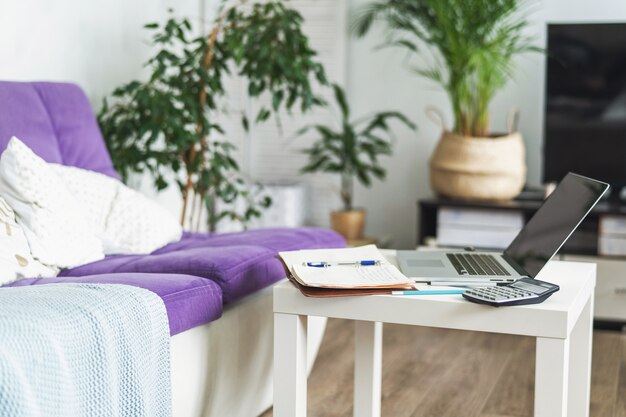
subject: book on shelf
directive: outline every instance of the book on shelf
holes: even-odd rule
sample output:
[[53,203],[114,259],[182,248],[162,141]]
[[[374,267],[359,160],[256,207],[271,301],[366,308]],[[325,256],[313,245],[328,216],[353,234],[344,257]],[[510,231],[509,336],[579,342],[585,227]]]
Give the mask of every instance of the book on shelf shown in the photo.
[[[406,277],[396,266],[389,263],[378,249],[373,244],[360,247],[335,249],[320,249],[279,252],[279,256],[283,263],[290,279],[306,296],[324,297],[388,293],[392,290],[414,288],[413,281]],[[362,267],[360,263],[366,261],[374,264]]]
[[622,215],[602,215],[600,218],[599,230],[599,234],[604,235],[622,235],[626,236],[626,216]]
[[456,228],[443,226],[439,229],[437,235],[437,244],[440,246],[447,246],[460,247],[471,246],[480,248],[495,249],[505,249],[519,233],[519,229],[509,229],[499,230],[471,228]]
[[604,215],[600,218],[598,238],[598,254],[605,256],[626,256],[626,216],[622,215]]
[[521,229],[524,224],[523,215],[521,211],[514,210],[506,211],[502,210],[486,209],[451,207],[441,207],[438,209],[437,220],[439,224],[453,224],[467,226],[484,226],[498,228],[514,228]]
[[598,236],[598,254],[602,256],[626,256],[626,236],[613,237],[609,236]]
[[437,224],[437,245],[442,246],[454,246],[458,247],[471,246],[480,248],[499,249],[505,249],[519,232],[524,224],[522,211],[507,211],[486,209],[442,207],[438,209]]

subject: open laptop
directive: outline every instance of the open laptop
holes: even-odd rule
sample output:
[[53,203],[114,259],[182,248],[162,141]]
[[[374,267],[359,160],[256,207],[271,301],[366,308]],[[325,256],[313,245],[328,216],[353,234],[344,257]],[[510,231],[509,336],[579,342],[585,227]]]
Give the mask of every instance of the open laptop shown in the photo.
[[503,253],[494,252],[452,251],[398,251],[397,258],[400,268],[405,275],[421,282],[486,282],[505,283],[526,277],[535,278],[548,261],[552,258],[608,189],[608,184],[572,173],[568,173]]

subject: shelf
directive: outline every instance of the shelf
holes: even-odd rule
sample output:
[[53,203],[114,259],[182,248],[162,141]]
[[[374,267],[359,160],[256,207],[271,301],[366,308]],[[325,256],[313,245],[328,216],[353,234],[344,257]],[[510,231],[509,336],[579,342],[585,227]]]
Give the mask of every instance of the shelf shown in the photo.
[[[439,208],[446,207],[454,208],[483,209],[522,212],[525,224],[541,206],[543,200],[527,200],[495,201],[491,202],[483,201],[472,201],[441,198],[429,198],[418,201],[418,220],[419,230],[417,236],[417,244],[422,245],[426,243],[427,237],[437,237],[437,217]],[[598,203],[568,240],[559,253],[579,255],[598,256],[598,233],[600,217],[604,215],[626,215],[626,204],[617,204],[613,202],[603,201]],[[620,259],[620,257],[612,256],[605,256],[609,259]]]

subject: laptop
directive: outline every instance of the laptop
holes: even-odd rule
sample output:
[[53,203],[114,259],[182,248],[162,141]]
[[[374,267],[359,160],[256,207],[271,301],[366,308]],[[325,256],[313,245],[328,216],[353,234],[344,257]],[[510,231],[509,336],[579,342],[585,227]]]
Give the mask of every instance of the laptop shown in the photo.
[[568,173],[503,253],[495,252],[463,251],[398,251],[397,258],[400,269],[406,275],[419,282],[444,282],[501,283],[513,282],[521,278],[535,278],[548,261],[552,258],[609,188],[608,184],[572,173]]

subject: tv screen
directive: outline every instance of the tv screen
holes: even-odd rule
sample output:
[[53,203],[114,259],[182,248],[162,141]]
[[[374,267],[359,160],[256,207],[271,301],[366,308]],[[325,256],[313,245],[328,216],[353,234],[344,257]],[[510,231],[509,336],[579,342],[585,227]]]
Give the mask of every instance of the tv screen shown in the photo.
[[588,24],[549,24],[547,36],[547,62],[544,141],[544,182],[559,181],[570,171],[610,183],[617,190],[626,185],[626,23]]

